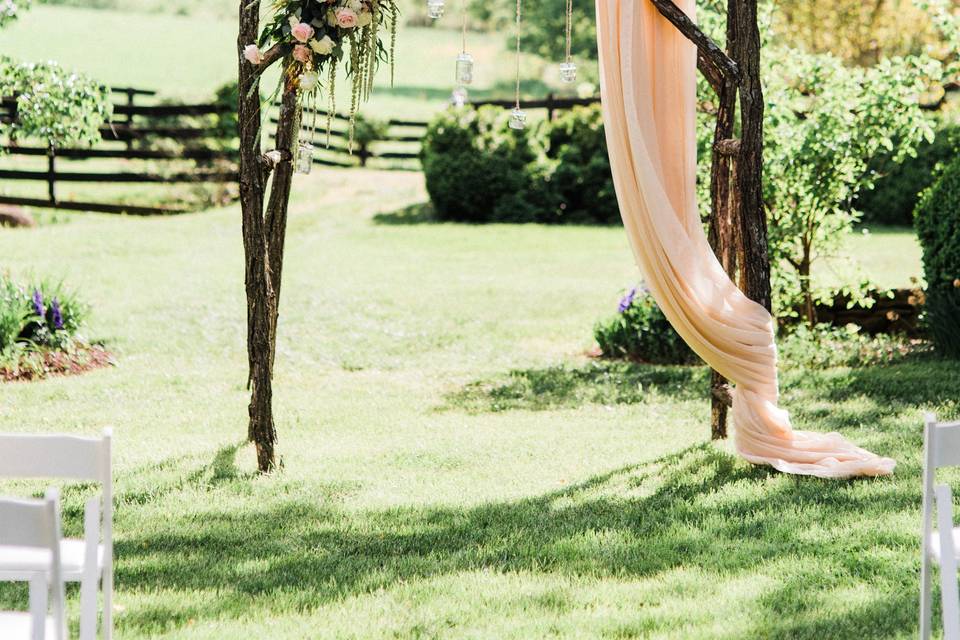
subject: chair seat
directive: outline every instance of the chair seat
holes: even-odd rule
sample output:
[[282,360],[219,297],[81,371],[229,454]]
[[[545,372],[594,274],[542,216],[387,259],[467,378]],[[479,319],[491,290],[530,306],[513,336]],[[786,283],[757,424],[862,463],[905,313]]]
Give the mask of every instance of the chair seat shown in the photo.
[[[932,557],[939,560],[941,556],[940,547],[940,540],[938,532],[934,531],[931,535],[930,544],[930,552]],[[960,527],[957,527],[952,530],[952,533],[955,555],[960,560]]]
[[[0,612],[0,638],[7,640],[31,640],[33,627],[31,614],[24,612]],[[46,638],[52,639],[57,637],[55,631],[55,621],[50,617],[46,617]]]
[[[50,552],[43,549],[0,545],[0,581],[17,581],[29,578],[29,574],[48,571],[51,563]],[[78,581],[82,578],[86,548],[83,540],[73,539],[63,539],[61,543],[61,560],[64,581]],[[103,546],[98,544],[97,561],[98,573],[103,567]]]

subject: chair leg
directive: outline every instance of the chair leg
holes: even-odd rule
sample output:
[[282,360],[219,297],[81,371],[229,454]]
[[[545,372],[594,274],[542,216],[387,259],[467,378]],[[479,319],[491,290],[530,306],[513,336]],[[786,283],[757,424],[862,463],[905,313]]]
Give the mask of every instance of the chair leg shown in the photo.
[[928,556],[924,555],[922,562],[921,573],[920,614],[920,640],[929,640],[931,633],[932,612],[931,601],[931,585],[932,587],[930,560]]
[[109,563],[102,578],[103,604],[102,634],[103,640],[112,640],[113,622],[112,623],[113,603],[113,582],[112,567]]
[[95,640],[97,632],[98,604],[98,580],[86,578],[81,581],[81,592],[80,596],[81,606],[80,629],[80,640]]
[[32,624],[32,640],[44,640],[45,636],[48,605],[49,587],[47,576],[45,573],[37,573],[29,582],[29,595]]

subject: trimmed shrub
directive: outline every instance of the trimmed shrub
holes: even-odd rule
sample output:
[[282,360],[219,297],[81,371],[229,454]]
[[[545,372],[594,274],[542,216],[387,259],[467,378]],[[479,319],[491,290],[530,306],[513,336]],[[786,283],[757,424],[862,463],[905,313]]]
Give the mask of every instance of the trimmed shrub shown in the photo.
[[611,172],[604,130],[602,110],[599,104],[586,107],[578,107],[566,112],[548,127],[548,147],[547,154],[555,163],[550,180],[558,199],[564,223],[582,223],[618,224],[621,220]]
[[937,165],[949,161],[960,154],[960,125],[951,124],[939,127],[933,142],[919,144],[916,158],[909,157],[896,164],[888,155],[875,158],[869,169],[879,175],[873,189],[861,192],[854,206],[863,213],[862,222],[867,223],[912,226],[913,214],[922,191],[930,186],[934,179]]
[[601,111],[598,105],[569,111],[552,123],[543,122],[519,131],[509,129],[507,111],[491,107],[451,109],[438,115],[430,125],[424,140],[421,155],[428,193],[441,220],[480,222],[611,224],[620,220],[606,149]]
[[926,299],[927,321],[932,333],[937,350],[948,357],[960,358],[960,156],[942,168],[934,184],[922,193],[915,215],[916,227],[923,250],[923,266],[928,289]]
[[538,184],[533,178],[537,173],[536,162],[538,155],[534,148],[531,129],[516,131],[509,129],[507,122],[509,114],[493,107],[483,107],[478,110],[470,108],[450,109],[439,114],[429,126],[424,139],[421,156],[428,191],[439,219],[469,222],[527,222],[536,220],[538,213],[535,206]]
[[604,357],[633,359],[655,364],[695,364],[700,360],[674,329],[650,294],[641,288],[634,288],[621,299],[617,315],[596,325],[593,333]]

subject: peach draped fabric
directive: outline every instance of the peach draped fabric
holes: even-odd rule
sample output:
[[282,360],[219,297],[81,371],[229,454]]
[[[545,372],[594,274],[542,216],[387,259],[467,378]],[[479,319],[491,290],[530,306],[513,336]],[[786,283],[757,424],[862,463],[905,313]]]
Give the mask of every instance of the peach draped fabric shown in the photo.
[[[603,110],[612,171],[624,224],[648,288],[678,333],[706,362],[736,384],[732,410],[737,451],[751,463],[770,465],[783,472],[833,478],[890,474],[896,462],[859,448],[837,433],[825,434],[792,430],[787,412],[778,407],[777,357],[772,318],[765,308],[746,297],[727,276],[708,244],[701,223],[695,195],[696,152],[695,133],[695,95],[696,49],[646,0],[597,0],[598,27]],[[690,16],[694,13],[694,0],[679,0],[678,6]]]

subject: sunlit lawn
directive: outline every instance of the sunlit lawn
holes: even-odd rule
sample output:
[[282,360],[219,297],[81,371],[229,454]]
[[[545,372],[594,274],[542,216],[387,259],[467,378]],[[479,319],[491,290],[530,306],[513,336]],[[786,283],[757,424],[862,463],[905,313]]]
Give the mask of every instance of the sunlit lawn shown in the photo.
[[[288,244],[277,373],[277,408],[283,469],[271,477],[254,476],[251,450],[244,445],[245,383],[243,273],[238,208],[187,217],[145,220],[81,214],[29,231],[0,231],[0,269],[62,277],[94,305],[88,336],[108,342],[118,366],[79,377],[0,386],[0,430],[95,433],[108,424],[116,428],[118,637],[124,638],[531,638],[535,637],[814,638],[912,637],[916,632],[921,414],[928,408],[956,418],[960,365],[920,359],[889,367],[785,372],[784,401],[799,426],[841,432],[900,463],[891,479],[843,482],[790,478],[742,463],[723,446],[709,445],[705,370],[598,363],[587,358],[593,321],[615,310],[617,293],[637,279],[621,229],[437,225],[394,212],[424,199],[420,175],[403,173],[321,172],[298,183]],[[66,493],[69,531],[78,532],[83,490]]]

